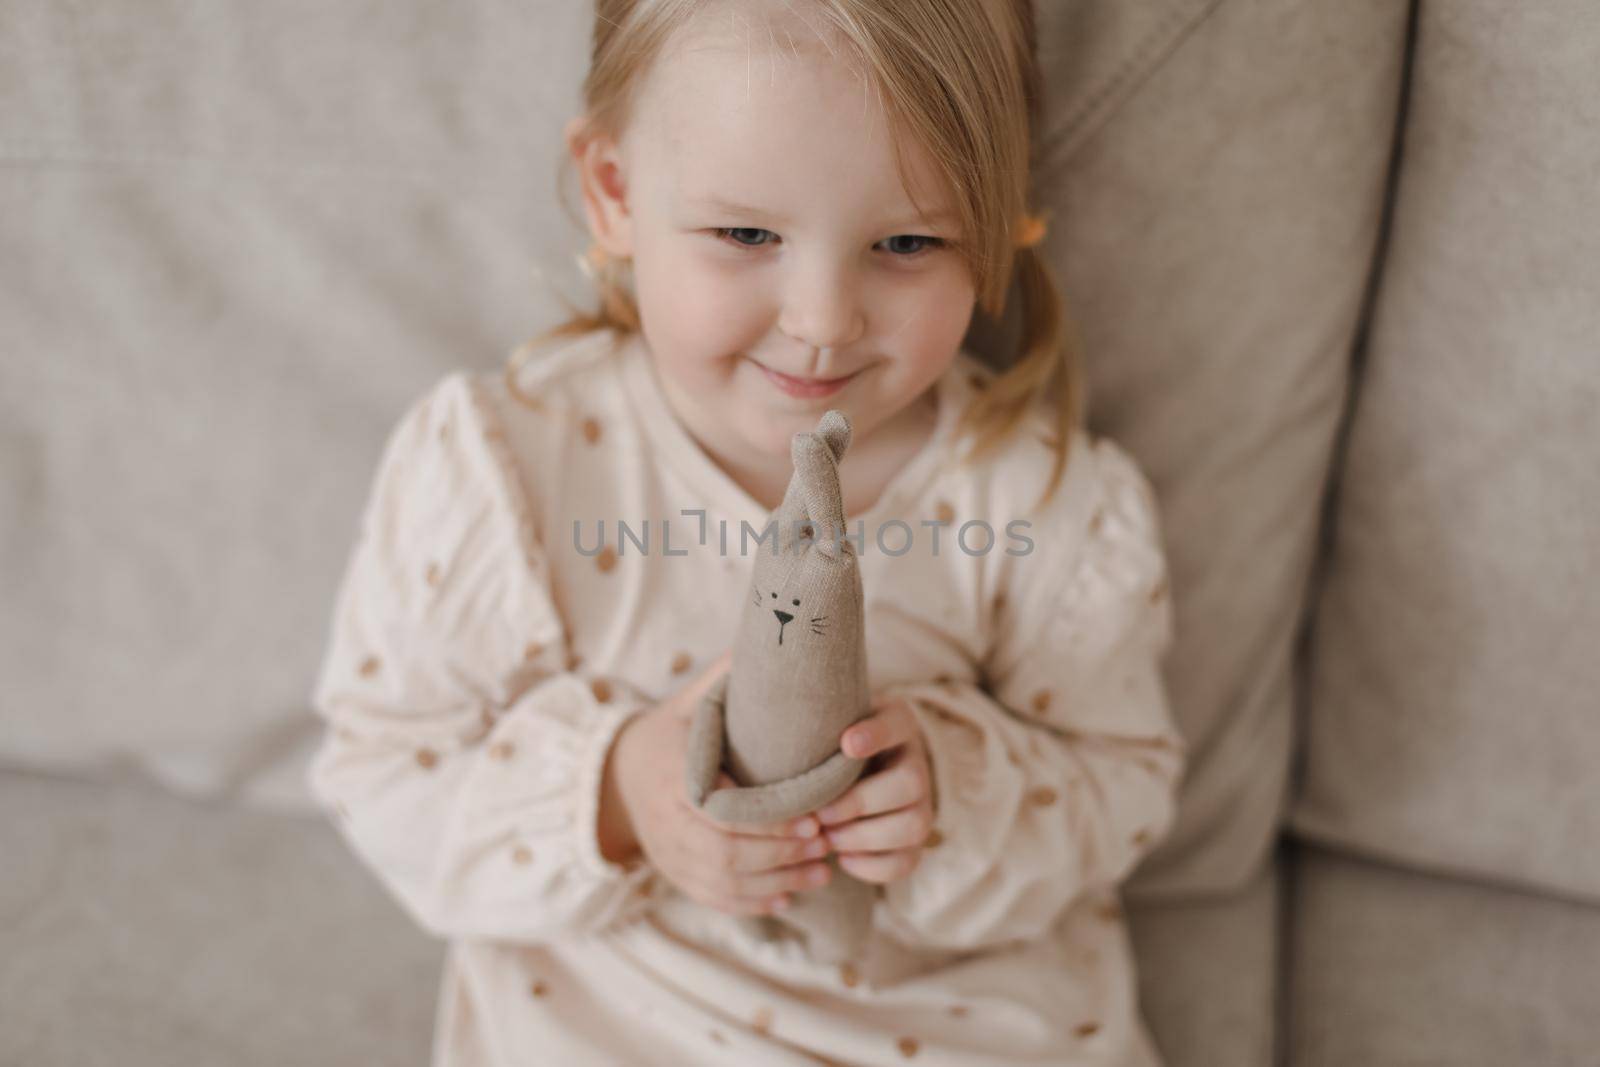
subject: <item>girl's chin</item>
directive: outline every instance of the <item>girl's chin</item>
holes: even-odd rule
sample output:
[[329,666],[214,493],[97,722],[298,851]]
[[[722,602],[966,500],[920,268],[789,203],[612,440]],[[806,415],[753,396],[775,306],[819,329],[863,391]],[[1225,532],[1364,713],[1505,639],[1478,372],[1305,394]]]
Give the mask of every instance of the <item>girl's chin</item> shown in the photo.
[[791,430],[787,421],[770,419],[760,425],[747,427],[742,436],[746,445],[756,456],[769,461],[786,461],[790,460],[793,435],[814,427],[795,423]]

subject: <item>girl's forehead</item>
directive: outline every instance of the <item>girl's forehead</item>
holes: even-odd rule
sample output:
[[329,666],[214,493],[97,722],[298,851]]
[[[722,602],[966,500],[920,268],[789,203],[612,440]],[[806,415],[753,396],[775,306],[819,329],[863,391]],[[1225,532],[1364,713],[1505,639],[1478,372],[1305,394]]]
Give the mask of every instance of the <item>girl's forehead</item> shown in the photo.
[[[919,206],[933,215],[952,213],[933,162],[918,143],[897,135],[877,90],[838,39],[823,36],[781,6],[724,3],[700,13],[668,39],[642,86],[625,139],[634,141],[630,157],[651,172],[671,199],[687,209],[695,197],[721,198],[761,208],[776,223],[848,212],[878,222],[913,222]],[[755,7],[757,14],[746,18],[745,7]]]
[[808,23],[786,6],[769,11],[766,4],[716,3],[685,20],[664,43],[646,79],[664,91],[742,87],[747,94],[759,87],[777,93],[805,94],[814,88],[822,77],[834,88],[872,96],[872,87],[850,45],[834,30]]

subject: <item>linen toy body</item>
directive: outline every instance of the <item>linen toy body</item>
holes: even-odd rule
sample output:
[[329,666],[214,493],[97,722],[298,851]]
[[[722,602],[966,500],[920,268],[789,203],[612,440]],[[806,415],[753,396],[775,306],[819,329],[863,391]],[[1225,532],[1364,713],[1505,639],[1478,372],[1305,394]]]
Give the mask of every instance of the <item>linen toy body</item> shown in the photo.
[[[844,793],[859,778],[866,761],[842,753],[839,740],[846,727],[870,714],[862,584],[853,544],[846,539],[838,466],[850,442],[850,423],[840,411],[825,412],[815,431],[795,434],[791,449],[794,471],[783,500],[768,522],[776,534],[775,549],[761,541],[745,593],[732,664],[698,708],[688,741],[687,782],[691,801],[720,821],[760,823],[791,819],[820,808]],[[762,938],[776,937],[785,925],[803,932],[813,959],[838,963],[858,954],[869,931],[877,890],[843,872],[830,854],[833,875],[827,887],[793,895],[791,907],[778,915],[755,917],[748,925]],[[713,790],[722,769],[740,786]]]

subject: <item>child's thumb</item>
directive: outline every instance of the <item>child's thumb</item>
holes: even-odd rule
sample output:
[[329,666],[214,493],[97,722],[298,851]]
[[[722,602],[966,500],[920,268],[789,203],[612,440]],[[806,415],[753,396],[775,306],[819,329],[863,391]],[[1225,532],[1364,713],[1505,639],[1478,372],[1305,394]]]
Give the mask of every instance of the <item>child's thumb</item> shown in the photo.
[[729,648],[707,664],[694,678],[679,691],[678,700],[688,708],[697,707],[701,701],[715,685],[720,677],[728,671],[732,663],[733,649]]
[[702,692],[709,689],[719,677],[731,669],[733,657],[733,648],[726,649],[706,665],[699,676],[698,681]]

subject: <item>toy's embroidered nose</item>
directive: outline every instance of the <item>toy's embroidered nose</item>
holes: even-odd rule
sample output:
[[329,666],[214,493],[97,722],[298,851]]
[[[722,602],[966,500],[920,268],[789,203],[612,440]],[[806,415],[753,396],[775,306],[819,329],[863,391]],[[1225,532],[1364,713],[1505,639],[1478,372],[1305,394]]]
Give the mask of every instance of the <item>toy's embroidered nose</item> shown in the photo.
[[783,635],[783,628],[786,623],[792,620],[793,615],[778,609],[774,609],[774,613],[777,617],[780,623],[779,641],[778,642],[781,646]]

